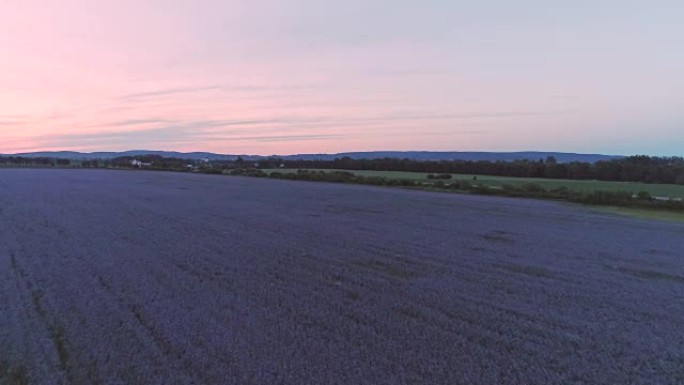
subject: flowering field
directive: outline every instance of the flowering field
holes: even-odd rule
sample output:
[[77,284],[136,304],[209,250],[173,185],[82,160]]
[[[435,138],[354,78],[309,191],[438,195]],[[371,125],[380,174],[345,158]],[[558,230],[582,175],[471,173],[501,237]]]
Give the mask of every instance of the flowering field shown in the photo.
[[555,384],[684,384],[684,224],[641,220],[591,212],[578,206],[553,202],[251,178],[226,178],[209,175],[91,170],[0,170],[0,384]]

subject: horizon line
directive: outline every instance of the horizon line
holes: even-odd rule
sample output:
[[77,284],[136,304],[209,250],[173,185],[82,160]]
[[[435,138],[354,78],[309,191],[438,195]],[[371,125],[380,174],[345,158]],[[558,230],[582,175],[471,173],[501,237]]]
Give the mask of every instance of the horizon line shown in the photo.
[[302,155],[329,155],[352,154],[391,153],[486,153],[509,154],[532,153],[550,153],[576,155],[594,155],[619,157],[640,156],[640,155],[662,157],[682,157],[682,155],[651,155],[647,153],[637,153],[629,155],[621,154],[593,152],[580,152],[548,150],[523,150],[505,151],[483,150],[365,150],[333,152],[310,152],[271,154],[245,153],[223,153],[197,150],[191,151],[165,150],[135,149],[116,151],[108,150],[89,151],[69,150],[48,150],[28,151],[12,153],[0,153],[0,156],[17,156],[44,153],[50,154],[59,153],[74,153],[86,155],[101,153],[124,153],[133,152],[164,153],[193,154],[204,153],[213,155],[228,156],[250,156],[273,157],[282,157]]

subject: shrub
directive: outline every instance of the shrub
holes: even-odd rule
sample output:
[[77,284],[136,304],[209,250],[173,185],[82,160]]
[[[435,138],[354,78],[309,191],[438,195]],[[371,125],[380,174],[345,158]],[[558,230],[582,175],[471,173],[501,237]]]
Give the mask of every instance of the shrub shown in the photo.
[[250,168],[245,170],[245,176],[256,177],[266,177],[268,176],[263,170],[259,169]]
[[207,169],[202,169],[201,172],[207,174],[219,175],[223,174],[223,171],[221,169],[213,168],[205,168]]
[[358,183],[381,186],[388,185],[388,179],[383,177],[374,177],[376,176],[368,177],[358,176],[357,175],[356,180]]
[[263,170],[252,168],[242,169],[244,168],[237,168],[239,169],[234,169],[230,171],[230,175],[246,176],[255,177],[267,177],[268,175]]
[[537,194],[546,192],[546,188],[545,190],[541,185],[534,183],[526,183],[522,185],[522,190],[528,193]]
[[451,189],[456,190],[465,190],[467,191],[472,190],[473,186],[468,181],[462,180],[454,180],[450,185]]
[[572,200],[581,203],[591,204],[612,205],[628,206],[633,200],[631,193],[622,191],[613,192],[609,191],[594,191],[587,193],[580,193],[572,197]]
[[554,193],[559,194],[567,194],[570,190],[565,186],[561,186],[550,190]]
[[322,172],[321,176],[324,180],[328,180],[334,182],[353,182],[356,176],[352,172],[340,171],[336,171],[326,174]]
[[447,173],[442,173],[438,174],[428,174],[427,178],[430,179],[447,180],[452,179],[452,175]]
[[500,186],[501,190],[502,191],[506,193],[516,193],[522,191],[517,186],[510,184],[504,184]]
[[472,186],[469,191],[472,191],[478,194],[487,195],[496,195],[497,191],[485,185],[479,184],[481,185]]
[[640,201],[652,201],[652,197],[651,197],[650,193],[649,193],[645,191],[640,191],[637,195],[637,199]]
[[569,199],[569,197],[574,193],[565,186],[561,186],[556,188],[555,188],[547,192],[548,197],[556,199]]
[[665,209],[669,210],[684,211],[684,201],[680,200],[671,199],[664,201],[655,201],[655,203],[656,207]]

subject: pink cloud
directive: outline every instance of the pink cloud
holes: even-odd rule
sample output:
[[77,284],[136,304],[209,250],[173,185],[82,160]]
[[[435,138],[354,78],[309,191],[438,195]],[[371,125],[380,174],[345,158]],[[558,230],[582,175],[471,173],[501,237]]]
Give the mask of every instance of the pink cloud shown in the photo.
[[[491,16],[480,6],[432,0],[420,6],[379,0],[377,4],[358,0],[342,3],[307,1],[165,1],[7,0],[0,5],[0,153],[52,149],[93,150],[122,150],[134,148],[251,153],[283,153],[370,150],[517,150],[538,149],[636,152],[645,139],[656,152],[670,152],[684,143],[670,137],[681,124],[680,106],[684,100],[684,79],[677,74],[684,64],[677,37],[684,33],[676,15],[684,16],[680,8],[636,7],[604,8],[579,4],[560,13],[537,4],[533,13],[523,13],[502,3]],[[631,141],[616,146],[613,137],[627,132]],[[648,13],[652,24],[636,17]],[[666,137],[658,144],[651,138]]]

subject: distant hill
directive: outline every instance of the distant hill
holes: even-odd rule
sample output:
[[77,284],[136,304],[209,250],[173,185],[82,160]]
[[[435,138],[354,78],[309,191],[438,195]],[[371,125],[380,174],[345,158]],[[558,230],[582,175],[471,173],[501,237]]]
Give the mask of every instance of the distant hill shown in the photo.
[[454,160],[483,161],[509,161],[529,159],[530,160],[543,160],[552,155],[559,162],[565,163],[577,161],[594,163],[598,161],[616,159],[622,158],[622,156],[595,154],[584,154],[553,152],[437,152],[424,151],[420,152],[356,152],[333,154],[310,154],[292,155],[284,158],[288,159],[315,160],[332,160],[336,158],[347,157],[354,159],[365,159],[394,158],[429,161]]
[[41,152],[21,153],[3,156],[41,157],[55,158],[59,158],[77,160],[106,159],[110,159],[123,156],[157,155],[165,157],[174,157],[186,159],[195,159],[197,160],[207,158],[214,160],[223,159],[235,159],[239,155],[224,155],[205,152],[197,152],[185,153],[169,151],[137,150],[120,152],[97,152],[87,153],[66,151],[50,152]]
[[[396,151],[354,152],[331,154],[301,154],[282,156],[273,156],[289,160],[333,160],[337,158],[348,157],[356,159],[396,158],[427,161],[456,160],[481,161],[510,161],[527,159],[532,160],[541,160],[551,156],[559,162],[565,163],[574,161],[594,163],[603,160],[619,159],[624,156],[593,154],[585,154],[554,152],[444,152],[419,151],[401,152]],[[13,154],[12,156],[62,158],[76,160],[101,159],[108,159],[123,156],[159,155],[165,157],[173,157],[198,160],[207,158],[211,160],[233,160],[241,157],[246,160],[257,160],[267,158],[267,156],[251,155],[232,155],[203,152],[193,152],[187,153],[163,151],[138,150],[121,152],[100,152],[86,153],[65,151],[59,152],[40,152]]]

